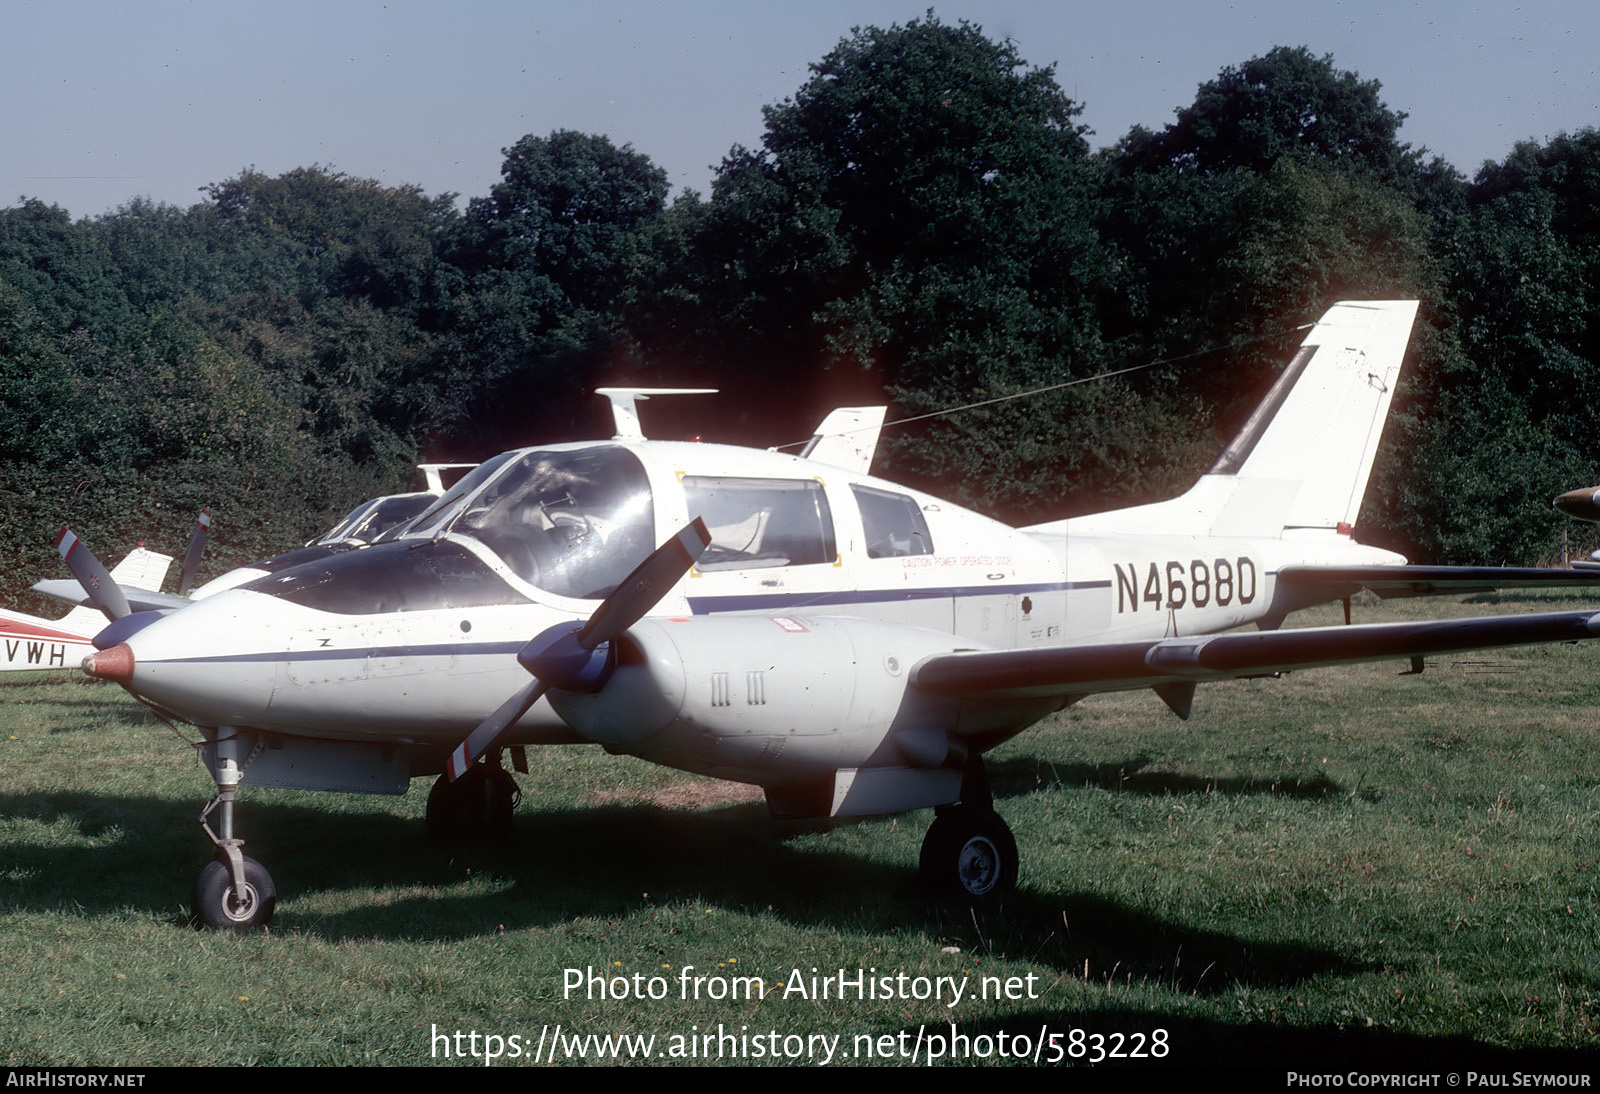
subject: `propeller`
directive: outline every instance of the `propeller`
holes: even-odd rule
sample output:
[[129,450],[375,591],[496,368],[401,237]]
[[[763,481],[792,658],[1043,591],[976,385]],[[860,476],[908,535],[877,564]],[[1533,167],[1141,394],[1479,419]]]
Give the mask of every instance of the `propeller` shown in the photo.
[[184,557],[178,591],[178,596],[187,596],[191,589],[211,526],[212,520],[209,510],[202,510],[197,519],[196,526]]
[[69,528],[63,526],[55,542],[58,552],[87,595],[89,601],[113,622],[131,614],[132,610],[123,592],[100,562]]
[[545,629],[519,652],[518,661],[535,678],[482,721],[452,753],[445,773],[450,782],[465,774],[475,761],[493,747],[504,731],[520,719],[550,687],[576,691],[597,691],[609,677],[613,664],[609,651],[599,650],[643,618],[699,559],[712,538],[703,521],[698,517],[650,555],[605,599],[586,622],[568,621]]

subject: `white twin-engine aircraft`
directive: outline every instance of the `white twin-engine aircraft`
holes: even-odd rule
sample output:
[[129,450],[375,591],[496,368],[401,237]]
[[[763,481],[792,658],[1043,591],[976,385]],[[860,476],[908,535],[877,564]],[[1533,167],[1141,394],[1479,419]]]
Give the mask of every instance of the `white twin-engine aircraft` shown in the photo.
[[[867,474],[882,408],[835,411],[803,456],[643,438],[632,401],[645,392],[612,391],[618,437],[507,452],[476,468],[394,538],[274,573],[168,614],[127,614],[98,637],[86,671],[120,683],[163,716],[198,726],[218,792],[201,820],[218,852],[195,886],[196,917],[220,927],[262,924],[275,904],[272,880],[233,832],[233,799],[240,784],[403,794],[416,776],[439,775],[428,802],[429,825],[445,831],[508,821],[515,784],[500,760],[526,771],[523,745],[588,742],[668,766],[762,786],[774,815],[801,818],[849,817],[935,807],[920,866],[934,889],[977,898],[1006,891],[1018,874],[1016,843],[991,803],[982,754],[1054,712],[1097,692],[1149,688],[1185,717],[1197,683],[1319,665],[1402,658],[1419,671],[1424,653],[1595,637],[1600,611],[1278,631],[1289,612],[1371,589],[1385,596],[1589,581],[1574,572],[1408,567],[1400,556],[1356,543],[1351,535],[1416,311],[1415,301],[1338,303],[1321,319],[1241,433],[1189,493],[1166,502],[1020,529]],[[1217,634],[1253,622],[1257,632]]]

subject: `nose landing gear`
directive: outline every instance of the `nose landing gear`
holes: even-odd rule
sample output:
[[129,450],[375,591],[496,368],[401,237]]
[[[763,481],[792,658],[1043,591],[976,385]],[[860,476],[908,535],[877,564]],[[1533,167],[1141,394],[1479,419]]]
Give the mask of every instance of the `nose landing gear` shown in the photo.
[[[268,871],[257,861],[242,855],[243,840],[234,836],[233,807],[241,773],[238,754],[239,740],[237,733],[227,726],[216,730],[205,730],[208,741],[203,753],[218,789],[199,818],[202,827],[217,849],[217,856],[200,874],[193,887],[191,915],[195,924],[219,929],[246,930],[265,925],[272,919],[276,900],[275,887]],[[218,830],[214,831],[209,822],[214,811],[218,813]]]

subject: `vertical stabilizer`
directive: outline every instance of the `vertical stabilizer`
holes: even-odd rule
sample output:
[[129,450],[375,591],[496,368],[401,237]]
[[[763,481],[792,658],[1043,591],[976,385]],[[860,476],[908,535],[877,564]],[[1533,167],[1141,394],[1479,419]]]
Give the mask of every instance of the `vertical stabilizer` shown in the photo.
[[[1275,509],[1287,503],[1287,510],[1269,517],[1285,530],[1349,528],[1356,522],[1417,309],[1416,301],[1338,303],[1316,325],[1260,408],[1209,471],[1209,475],[1233,475],[1252,484],[1270,484]],[[1249,512],[1233,513],[1233,517],[1259,525],[1253,533],[1266,532]]]
[[140,545],[127,555],[110,573],[113,580],[120,585],[148,591],[159,591],[166,577],[173,557],[144,549]]
[[1169,501],[1073,519],[1072,532],[1107,534],[1281,536],[1305,531],[1349,534],[1359,512],[1418,306],[1416,300],[1337,303],[1321,318],[1237,436],[1189,493]]
[[804,458],[844,468],[863,475],[868,474],[875,453],[887,406],[836,408],[821,423],[800,454]]

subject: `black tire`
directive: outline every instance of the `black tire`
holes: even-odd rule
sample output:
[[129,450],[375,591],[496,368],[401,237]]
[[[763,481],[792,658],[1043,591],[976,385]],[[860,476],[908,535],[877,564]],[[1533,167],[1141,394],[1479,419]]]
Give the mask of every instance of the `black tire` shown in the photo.
[[429,833],[438,839],[453,840],[472,838],[502,839],[510,833],[513,811],[521,793],[515,779],[500,767],[478,762],[453,783],[441,775],[431,787],[426,809],[426,822]]
[[243,931],[266,925],[273,918],[276,897],[274,884],[267,870],[258,861],[245,857],[243,861],[245,886],[242,894],[235,892],[231,870],[227,862],[219,858],[209,863],[196,880],[193,891],[192,918],[196,925],[220,929]]
[[986,900],[1004,896],[1014,888],[1018,873],[1018,853],[1013,835],[1003,820],[995,811],[959,806],[942,811],[930,827],[922,845],[919,866],[924,885],[934,896]]

